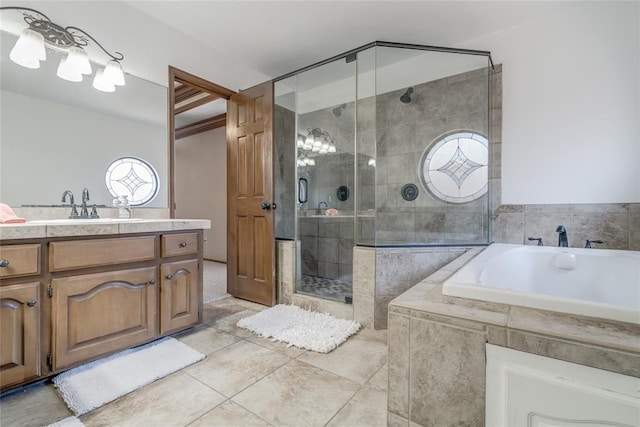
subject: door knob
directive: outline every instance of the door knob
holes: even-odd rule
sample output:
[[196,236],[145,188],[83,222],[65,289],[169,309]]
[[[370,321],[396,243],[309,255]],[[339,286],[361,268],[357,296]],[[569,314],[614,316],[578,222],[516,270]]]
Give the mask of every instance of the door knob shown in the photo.
[[151,285],[155,285],[156,281],[155,279],[151,279],[148,283]]
[[0,267],[8,267],[10,263],[9,260],[3,259],[1,260],[0,261]]
[[34,307],[37,303],[37,301],[35,300],[29,300],[27,304],[30,307]]
[[271,204],[267,202],[263,202],[261,205],[261,209],[264,210],[269,210],[271,208]]
[[167,274],[166,277],[166,279],[171,280],[173,278],[173,274],[169,273],[171,274]]

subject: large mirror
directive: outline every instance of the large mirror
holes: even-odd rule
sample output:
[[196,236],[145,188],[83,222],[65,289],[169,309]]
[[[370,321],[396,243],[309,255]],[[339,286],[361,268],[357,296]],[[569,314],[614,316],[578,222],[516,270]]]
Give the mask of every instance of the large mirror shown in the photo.
[[[72,190],[78,202],[83,188],[90,189],[90,204],[111,205],[112,197],[105,182],[105,175],[110,164],[120,157],[133,157],[141,159],[153,166],[159,178],[159,192],[145,207],[168,208],[167,88],[127,74],[125,86],[117,87],[115,92],[109,93],[100,92],[92,87],[93,75],[85,76],[82,82],[74,83],[58,78],[56,72],[62,54],[47,48],[47,58],[38,69],[28,69],[13,63],[8,56],[18,37],[2,32],[1,36],[0,71],[0,201],[13,206],[36,205],[60,205],[63,191]],[[123,65],[126,71],[126,57]]]

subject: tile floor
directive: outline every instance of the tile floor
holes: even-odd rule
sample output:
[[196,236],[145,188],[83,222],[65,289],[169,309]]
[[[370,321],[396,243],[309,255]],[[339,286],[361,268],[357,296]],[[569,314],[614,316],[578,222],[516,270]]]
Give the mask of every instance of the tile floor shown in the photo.
[[[207,355],[205,359],[80,417],[85,426],[349,426],[386,426],[387,390],[387,331],[362,330],[331,353],[319,354],[272,342],[235,326],[236,321],[266,307],[233,298],[228,298],[205,304],[204,323],[174,337]],[[72,415],[49,382],[36,385],[3,397],[0,401],[0,423],[1,427],[18,426],[43,426]]]

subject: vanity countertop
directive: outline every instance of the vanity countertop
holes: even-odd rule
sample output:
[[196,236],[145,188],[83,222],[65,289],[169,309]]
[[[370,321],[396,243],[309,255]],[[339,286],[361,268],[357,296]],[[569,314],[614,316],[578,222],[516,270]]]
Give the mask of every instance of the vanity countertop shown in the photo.
[[173,231],[197,229],[211,229],[211,221],[200,219],[129,219],[107,218],[103,220],[48,220],[30,221],[18,224],[0,224],[0,240],[28,239],[54,237],[98,235],[127,234],[131,233],[154,232]]

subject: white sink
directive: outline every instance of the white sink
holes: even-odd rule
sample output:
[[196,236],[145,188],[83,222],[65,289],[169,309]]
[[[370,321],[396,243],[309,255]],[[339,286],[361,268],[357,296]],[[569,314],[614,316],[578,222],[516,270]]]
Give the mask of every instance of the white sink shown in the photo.
[[55,225],[73,225],[113,223],[128,222],[143,221],[143,218],[91,218],[87,219],[64,219],[42,220],[36,220],[28,221],[27,224]]

